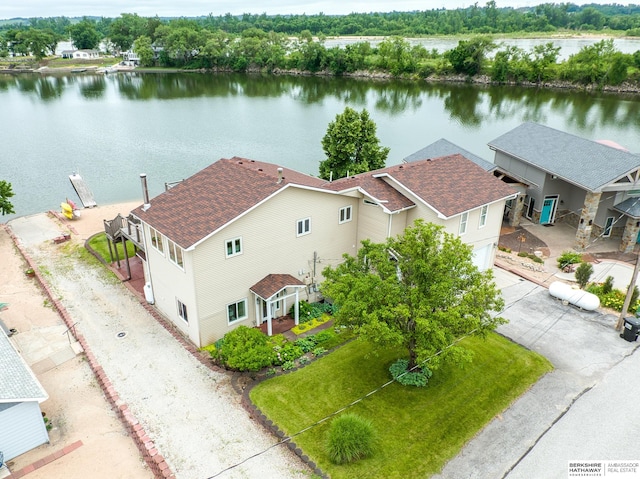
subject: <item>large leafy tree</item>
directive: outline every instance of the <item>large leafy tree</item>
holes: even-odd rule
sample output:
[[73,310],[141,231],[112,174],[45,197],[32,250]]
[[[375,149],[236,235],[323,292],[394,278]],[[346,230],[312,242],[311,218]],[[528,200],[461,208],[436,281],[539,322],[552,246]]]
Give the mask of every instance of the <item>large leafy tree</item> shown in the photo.
[[485,62],[487,53],[496,47],[489,37],[479,36],[468,40],[460,40],[456,47],[444,53],[450,62],[453,68],[456,73],[463,73],[472,76],[480,73]]
[[458,338],[468,333],[484,335],[506,320],[492,314],[503,309],[503,301],[493,281],[492,270],[481,272],[473,265],[471,248],[454,235],[444,231],[443,227],[417,220],[414,225],[406,229],[403,235],[389,239],[384,243],[374,243],[365,239],[356,256],[344,255],[344,262],[336,267],[327,267],[323,272],[325,279],[320,290],[339,307],[335,317],[336,324],[352,327],[360,337],[382,346],[400,346],[407,349],[410,369],[429,358],[428,368],[434,369],[445,359],[458,363],[471,360],[470,353],[458,344],[449,347]]
[[121,51],[126,51],[132,48],[134,41],[141,36],[147,35],[147,19],[140,17],[136,14],[123,13],[120,18],[113,20],[109,27],[109,32],[111,40],[116,47]]
[[14,214],[15,212],[12,204],[9,199],[14,196],[11,183],[4,180],[0,180],[0,212],[3,216],[9,214]]
[[141,65],[146,67],[153,66],[154,62],[154,53],[151,40],[149,37],[143,35],[134,40],[134,50],[137,54],[140,59]]
[[18,33],[17,38],[23,42],[34,57],[39,61],[46,57],[49,54],[54,54],[58,42],[62,39],[61,35],[55,33],[51,30],[41,30],[33,28],[29,29]]
[[68,32],[72,40],[74,47],[78,49],[97,49],[101,40],[101,36],[97,29],[95,22],[85,18],[85,19],[68,27]]
[[322,140],[322,146],[327,158],[320,163],[320,177],[327,180],[340,178],[348,175],[366,172],[384,167],[390,148],[379,146],[379,140],[376,136],[376,126],[366,109],[359,113],[347,106],[343,113],[337,115],[334,121],[330,122],[327,132]]

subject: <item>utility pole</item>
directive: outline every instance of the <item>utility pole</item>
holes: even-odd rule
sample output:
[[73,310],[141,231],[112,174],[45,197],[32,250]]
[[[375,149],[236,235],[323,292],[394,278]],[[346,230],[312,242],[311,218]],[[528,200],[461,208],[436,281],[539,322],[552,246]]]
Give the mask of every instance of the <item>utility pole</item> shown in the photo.
[[640,267],[640,252],[636,259],[636,263],[633,272],[631,281],[629,286],[627,292],[623,305],[620,316],[616,325],[616,330],[620,330],[622,328],[631,300],[636,284]]

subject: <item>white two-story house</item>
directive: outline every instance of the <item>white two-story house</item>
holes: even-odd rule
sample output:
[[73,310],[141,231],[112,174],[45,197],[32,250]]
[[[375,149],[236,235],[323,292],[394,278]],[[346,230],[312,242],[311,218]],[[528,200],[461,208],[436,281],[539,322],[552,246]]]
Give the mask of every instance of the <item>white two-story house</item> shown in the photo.
[[285,314],[301,300],[318,300],[323,268],[340,263],[344,253],[355,255],[363,238],[378,242],[400,234],[418,218],[443,225],[447,231],[458,235],[474,249],[474,262],[481,269],[492,267],[506,201],[517,196],[512,188],[461,155],[450,156],[402,164],[330,182],[272,164],[240,158],[221,159],[132,211],[132,218],[143,237],[145,278],[148,297],[162,313],[198,346],[210,344],[238,325],[256,326],[266,321],[271,332],[271,320]]

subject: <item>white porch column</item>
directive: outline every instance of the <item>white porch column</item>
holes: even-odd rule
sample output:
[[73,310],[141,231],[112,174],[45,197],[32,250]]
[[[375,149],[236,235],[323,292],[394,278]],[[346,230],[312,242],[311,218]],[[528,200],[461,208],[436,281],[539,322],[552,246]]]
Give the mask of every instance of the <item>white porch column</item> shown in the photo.
[[295,293],[294,314],[294,321],[295,325],[299,325],[299,288],[295,288]]
[[255,312],[256,326],[260,328],[261,322],[261,312],[260,314],[261,308],[261,304],[260,299],[254,292],[254,296],[255,302],[254,300],[255,308]]
[[268,336],[272,336],[272,304],[271,300],[267,300],[267,330]]

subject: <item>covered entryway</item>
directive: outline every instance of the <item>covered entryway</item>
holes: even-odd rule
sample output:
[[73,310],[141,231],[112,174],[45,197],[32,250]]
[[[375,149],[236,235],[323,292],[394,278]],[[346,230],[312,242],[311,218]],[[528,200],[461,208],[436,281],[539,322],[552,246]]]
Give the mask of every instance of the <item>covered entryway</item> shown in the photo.
[[263,322],[267,322],[267,333],[270,337],[273,333],[273,326],[272,322],[275,318],[286,315],[291,305],[295,305],[293,317],[295,325],[299,324],[299,312],[298,307],[300,290],[305,288],[305,284],[291,275],[287,274],[270,274],[254,285],[249,289],[254,293],[256,308],[256,326],[260,326]]

